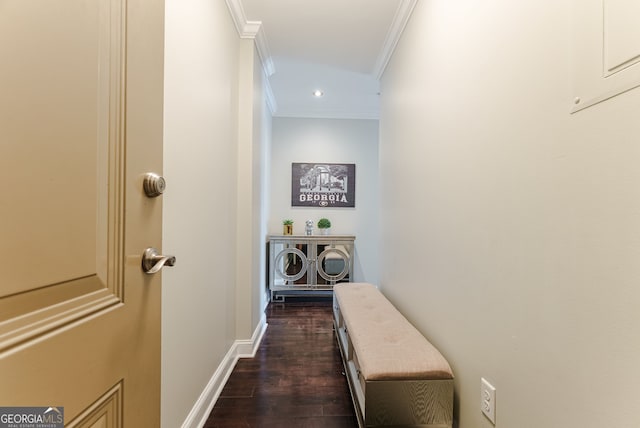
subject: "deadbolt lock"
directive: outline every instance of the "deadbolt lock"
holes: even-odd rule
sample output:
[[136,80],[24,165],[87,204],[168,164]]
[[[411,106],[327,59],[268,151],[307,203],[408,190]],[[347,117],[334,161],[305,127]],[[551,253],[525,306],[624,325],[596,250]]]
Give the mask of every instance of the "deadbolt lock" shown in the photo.
[[166,183],[164,178],[158,174],[152,173],[147,173],[144,177],[143,184],[143,188],[145,193],[147,197],[153,198],[161,195],[164,191],[166,187]]

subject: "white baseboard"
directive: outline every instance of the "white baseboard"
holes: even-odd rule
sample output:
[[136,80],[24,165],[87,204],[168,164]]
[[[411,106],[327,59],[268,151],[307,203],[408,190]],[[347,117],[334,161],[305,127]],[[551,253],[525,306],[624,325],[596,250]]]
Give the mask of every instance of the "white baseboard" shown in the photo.
[[199,428],[203,427],[216,402],[220,395],[239,358],[253,358],[261,342],[267,327],[266,319],[263,315],[250,340],[236,340],[227,353],[211,378],[182,425],[182,428]]

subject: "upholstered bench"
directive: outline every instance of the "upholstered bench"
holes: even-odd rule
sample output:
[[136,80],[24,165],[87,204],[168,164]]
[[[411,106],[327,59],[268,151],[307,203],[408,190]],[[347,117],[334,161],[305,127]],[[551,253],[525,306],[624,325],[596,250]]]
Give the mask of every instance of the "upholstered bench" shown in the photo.
[[334,323],[350,389],[360,426],[403,426],[441,428],[451,428],[453,416],[453,373],[448,363],[438,350],[416,329],[406,319],[373,285],[364,283],[343,283],[334,286]]

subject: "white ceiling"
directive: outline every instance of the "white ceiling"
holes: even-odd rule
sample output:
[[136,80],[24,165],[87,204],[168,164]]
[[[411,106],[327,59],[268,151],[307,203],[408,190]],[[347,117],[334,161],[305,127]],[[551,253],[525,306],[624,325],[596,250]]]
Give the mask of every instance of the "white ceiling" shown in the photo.
[[[244,16],[245,25],[261,23],[256,43],[269,75],[269,81],[274,100],[275,116],[340,118],[377,118],[379,109],[379,78],[417,0],[228,0],[231,11]],[[312,92],[317,89],[324,91],[324,97],[314,98]]]

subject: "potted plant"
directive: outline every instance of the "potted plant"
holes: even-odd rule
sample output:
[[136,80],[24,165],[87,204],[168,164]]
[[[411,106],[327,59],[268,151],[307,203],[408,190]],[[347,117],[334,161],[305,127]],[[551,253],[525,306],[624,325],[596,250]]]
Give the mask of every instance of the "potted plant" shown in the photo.
[[317,225],[318,229],[320,229],[320,233],[323,235],[327,235],[329,234],[329,230],[331,226],[331,221],[326,218],[320,218],[322,219],[318,220]]
[[283,234],[286,235],[292,235],[293,233],[293,225],[294,221],[290,219],[286,219],[284,220],[283,221]]

